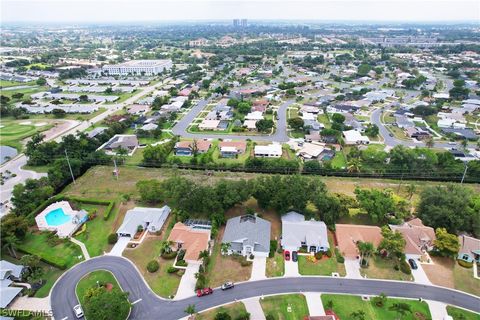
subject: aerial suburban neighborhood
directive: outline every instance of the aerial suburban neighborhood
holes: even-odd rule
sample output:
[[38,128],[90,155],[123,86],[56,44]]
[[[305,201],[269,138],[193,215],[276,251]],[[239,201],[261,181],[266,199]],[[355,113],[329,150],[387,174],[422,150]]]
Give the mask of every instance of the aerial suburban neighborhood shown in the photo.
[[[480,2],[452,1],[384,2],[366,1],[316,1],[302,2],[303,10],[291,1],[211,1],[145,2],[141,13],[132,1],[97,1],[98,8],[85,21],[75,14],[85,12],[88,1],[5,1],[1,3],[3,23],[0,32],[0,319],[175,320],[371,320],[480,320]],[[98,15],[111,9],[112,21]]]

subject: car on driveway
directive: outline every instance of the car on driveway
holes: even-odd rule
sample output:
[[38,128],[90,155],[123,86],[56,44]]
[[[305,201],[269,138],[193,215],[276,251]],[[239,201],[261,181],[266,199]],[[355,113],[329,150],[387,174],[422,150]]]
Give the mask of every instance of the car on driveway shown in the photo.
[[84,316],[83,311],[80,304],[75,306],[74,305],[73,311],[74,309],[75,316],[79,319],[83,317]]
[[232,282],[227,282],[223,284],[222,283],[221,289],[224,290],[230,289],[234,287],[234,283]]
[[284,257],[286,261],[289,261],[290,259],[290,252],[286,250],[284,252]]
[[214,293],[212,289],[208,287],[209,288],[198,289],[197,292],[197,297],[200,297]]
[[298,256],[297,251],[292,251],[292,260],[293,262],[297,262],[298,260]]
[[408,262],[413,270],[416,270],[418,267],[415,261],[415,260],[410,258],[409,260],[408,258]]

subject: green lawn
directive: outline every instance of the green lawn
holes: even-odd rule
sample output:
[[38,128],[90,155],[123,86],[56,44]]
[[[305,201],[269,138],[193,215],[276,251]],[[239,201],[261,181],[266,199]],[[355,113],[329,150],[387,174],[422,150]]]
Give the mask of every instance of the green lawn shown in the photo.
[[480,318],[480,314],[475,313],[458,308],[451,306],[447,306],[447,313],[455,320],[479,320]]
[[282,254],[280,254],[276,252],[274,257],[272,258],[267,258],[266,265],[266,276],[269,277],[279,277],[284,275],[284,268],[285,262]]
[[23,93],[24,95],[22,99],[15,100],[14,98],[12,102],[19,102],[25,99],[30,97],[33,94],[46,91],[48,88],[45,86],[36,86],[38,87],[22,89],[14,90],[9,90],[7,91],[3,90],[1,94],[10,98],[12,98],[12,95],[16,93]]
[[224,306],[200,313],[194,318],[197,320],[213,320],[215,319],[215,315],[220,312],[226,312],[231,316],[232,316],[234,319],[236,315],[246,312],[246,310],[245,305],[241,302],[236,302]]
[[27,234],[22,244],[18,245],[18,249],[29,254],[34,254],[49,261],[53,261],[59,264],[65,264],[69,268],[84,259],[81,250],[79,246],[67,240],[65,240],[53,247],[47,242],[47,232],[43,232],[41,233],[27,233]]
[[84,297],[87,290],[98,285],[97,281],[101,284],[111,283],[115,288],[120,288],[119,284],[111,272],[103,270],[97,270],[99,271],[94,271],[88,274],[81,279],[78,283],[76,287],[76,294],[81,304],[85,303],[84,302]]
[[108,252],[110,246],[107,239],[109,234],[115,232],[115,222],[118,212],[118,208],[114,208],[110,214],[108,220],[104,220],[103,216],[106,206],[81,204],[81,208],[89,212],[97,211],[97,217],[86,222],[86,231],[74,237],[85,244],[91,257],[102,255],[106,252]]
[[237,157],[239,158],[221,158],[220,155],[220,150],[217,143],[216,145],[215,143],[215,147],[212,154],[212,157],[215,163],[226,164],[244,164],[250,155],[252,147],[252,142],[247,142],[247,146],[245,152],[242,154]]
[[331,123],[327,115],[326,114],[322,114],[318,116],[318,121],[324,125],[326,129],[327,129],[331,128]]
[[305,296],[301,294],[291,294],[287,295],[283,295],[266,297],[262,299],[260,299],[260,303],[264,312],[266,316],[270,314],[273,315],[274,319],[291,320],[300,320],[309,315],[308,307],[306,301]]
[[[0,122],[0,140],[2,145],[7,145],[16,148],[19,152],[23,147],[21,141],[35,134],[35,133],[44,131],[49,129],[54,126],[44,121],[32,121],[28,119],[24,120],[3,120],[3,118]],[[44,124],[40,126],[35,126],[35,123],[40,124]]]
[[4,80],[0,80],[0,87],[3,88],[13,87],[20,86],[29,86],[36,85],[36,81],[25,82],[21,82]]
[[473,277],[473,268],[465,268],[461,266],[455,261],[453,268],[453,276],[454,280],[455,288],[456,289],[474,294],[478,296],[480,295],[480,280]]
[[429,308],[427,303],[414,300],[388,298],[385,306],[381,308],[376,306],[370,301],[365,301],[359,296],[328,294],[321,294],[321,300],[326,311],[329,301],[333,301],[333,310],[340,319],[352,319],[351,313],[360,310],[364,312],[366,316],[365,319],[371,319],[394,320],[399,319],[398,313],[388,309],[395,303],[406,303],[410,306],[412,313],[407,314],[400,319],[404,320],[431,319]]
[[[340,274],[340,276],[345,276],[346,272],[344,264],[338,263],[336,259],[334,251],[332,251],[332,258],[325,256],[320,260],[313,262],[309,261],[306,256],[302,255],[298,255],[298,267],[300,275],[318,275],[331,276],[331,274],[335,272]],[[331,234],[329,234],[328,237],[330,245],[330,248],[334,248],[334,244],[333,239]]]
[[335,168],[339,168],[341,169],[346,168],[347,164],[346,165],[346,160],[343,152],[341,151],[338,152],[337,151],[334,157],[331,161],[332,167]]
[[413,280],[412,276],[404,273],[398,270],[398,271],[394,269],[395,261],[392,259],[386,259],[375,255],[369,259],[369,266],[366,268],[361,268],[360,271],[363,276],[367,275],[367,278],[384,279],[396,280],[411,281]]

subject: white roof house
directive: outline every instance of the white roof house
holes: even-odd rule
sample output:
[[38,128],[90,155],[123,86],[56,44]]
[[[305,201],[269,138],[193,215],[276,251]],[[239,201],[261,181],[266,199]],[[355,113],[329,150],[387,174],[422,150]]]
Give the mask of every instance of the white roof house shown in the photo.
[[302,147],[297,153],[297,155],[303,157],[301,158],[307,159],[318,158],[321,153],[325,150],[325,146],[323,144],[313,143],[304,143]]
[[5,260],[1,260],[0,263],[0,308],[5,308],[16,298],[18,294],[22,291],[23,287],[10,287],[11,284],[15,282],[12,281],[20,281],[24,267],[24,266],[11,263]]
[[263,114],[263,113],[259,111],[256,111],[248,113],[245,117],[246,120],[260,120],[264,119]]
[[322,221],[309,220],[305,220],[305,216],[294,211],[291,211],[282,216],[282,235],[281,244],[283,249],[288,250],[297,250],[303,246],[306,246],[308,251],[313,252],[326,251],[330,248],[328,240],[328,236],[326,224]]
[[369,144],[370,141],[368,137],[363,135],[359,132],[355,130],[350,130],[348,131],[344,131],[343,133],[344,141],[346,145],[366,144]]
[[220,120],[207,120],[205,119],[199,124],[198,128],[201,130],[217,130],[218,127],[220,123]]
[[277,158],[281,157],[282,153],[282,146],[277,143],[273,143],[265,146],[259,145],[255,146],[254,151],[255,158],[256,157],[272,157]]
[[117,231],[118,236],[134,238],[133,237],[136,233],[139,225],[146,229],[150,232],[156,232],[160,231],[163,225],[171,211],[171,209],[167,206],[165,206],[161,208],[157,208],[135,207],[134,209],[128,210],[126,214],[122,224]]

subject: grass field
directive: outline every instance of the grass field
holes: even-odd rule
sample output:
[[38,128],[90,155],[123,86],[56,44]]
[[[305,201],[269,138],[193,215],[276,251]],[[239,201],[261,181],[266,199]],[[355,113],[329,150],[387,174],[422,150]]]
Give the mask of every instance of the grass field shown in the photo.
[[[314,262],[309,261],[306,256],[302,255],[298,255],[298,267],[300,275],[318,275],[331,276],[334,272],[339,274],[341,276],[345,276],[346,272],[344,264],[338,263],[336,260],[335,254],[332,249],[332,257],[323,256],[323,258]],[[330,248],[334,248],[333,236],[329,232],[328,239],[329,237]]]
[[321,294],[321,300],[326,311],[328,308],[328,301],[333,302],[333,310],[340,319],[352,319],[351,314],[353,312],[361,310],[365,313],[365,319],[372,319],[393,320],[400,319],[399,314],[389,309],[394,303],[405,303],[409,305],[412,312],[400,318],[404,320],[431,319],[428,303],[415,300],[409,300],[389,298],[388,299],[385,306],[380,308],[376,306],[370,301],[364,301],[360,296],[327,294]]
[[2,90],[1,94],[10,98],[12,98],[12,95],[16,93],[23,93],[24,95],[21,99],[15,100],[17,99],[13,99],[13,102],[18,102],[30,97],[33,94],[46,91],[48,88],[44,86],[37,86],[33,88],[18,89],[16,90]]
[[260,303],[264,312],[266,316],[270,314],[273,315],[274,319],[293,320],[304,319],[304,317],[309,315],[308,307],[307,305],[305,296],[301,294],[291,294],[287,295],[282,295],[266,297],[260,300]]
[[22,141],[38,132],[41,132],[49,129],[54,126],[47,121],[43,121],[37,120],[33,121],[28,119],[26,120],[0,120],[0,140],[1,144],[13,147],[20,151],[23,147]]
[[246,308],[242,302],[237,302],[230,304],[217,308],[203,312],[200,313],[196,315],[195,320],[215,320],[215,315],[220,312],[226,312],[235,319],[235,316],[241,313],[242,313],[246,312]]
[[[157,179],[162,180],[174,175],[183,176],[196,182],[210,185],[221,179],[233,180],[244,179],[248,180],[262,175],[262,174],[238,172],[215,172],[211,175],[207,175],[202,171],[154,168],[143,168],[131,166],[121,166],[118,181],[112,174],[113,166],[97,166],[90,169],[81,177],[77,179],[75,185],[71,184],[65,188],[65,193],[71,195],[83,197],[92,197],[106,199],[117,199],[123,193],[128,193],[137,198],[138,194],[135,185],[137,181],[147,179]],[[320,179],[325,183],[329,191],[354,196],[354,191],[356,187],[365,188],[388,189],[386,188],[397,190],[401,181],[388,179],[354,178],[332,177],[321,177]],[[408,193],[405,187],[411,183],[417,185],[418,195],[425,186],[436,185],[442,185],[442,182],[420,181],[410,181],[407,185],[404,181],[401,185],[399,196],[408,197]],[[468,184],[474,192],[480,192],[480,184]]]
[[76,287],[76,293],[79,300],[82,305],[84,302],[84,297],[87,290],[93,287],[97,287],[97,282],[106,284],[108,283],[112,284],[114,288],[121,288],[111,272],[102,270],[97,270],[99,271],[94,271],[88,274],[79,281]]
[[384,279],[396,280],[411,281],[413,280],[412,276],[404,273],[398,270],[398,271],[394,269],[395,262],[390,259],[385,259],[378,256],[374,256],[369,259],[369,264],[368,268],[361,268],[360,271],[363,276],[367,275],[367,278]]
[[453,319],[454,320],[479,320],[480,318],[480,314],[478,314],[471,312],[458,308],[451,306],[447,306],[447,312]]
[[29,86],[36,85],[36,81],[22,82],[12,81],[4,80],[0,80],[0,87],[2,88],[6,88],[20,86]]

